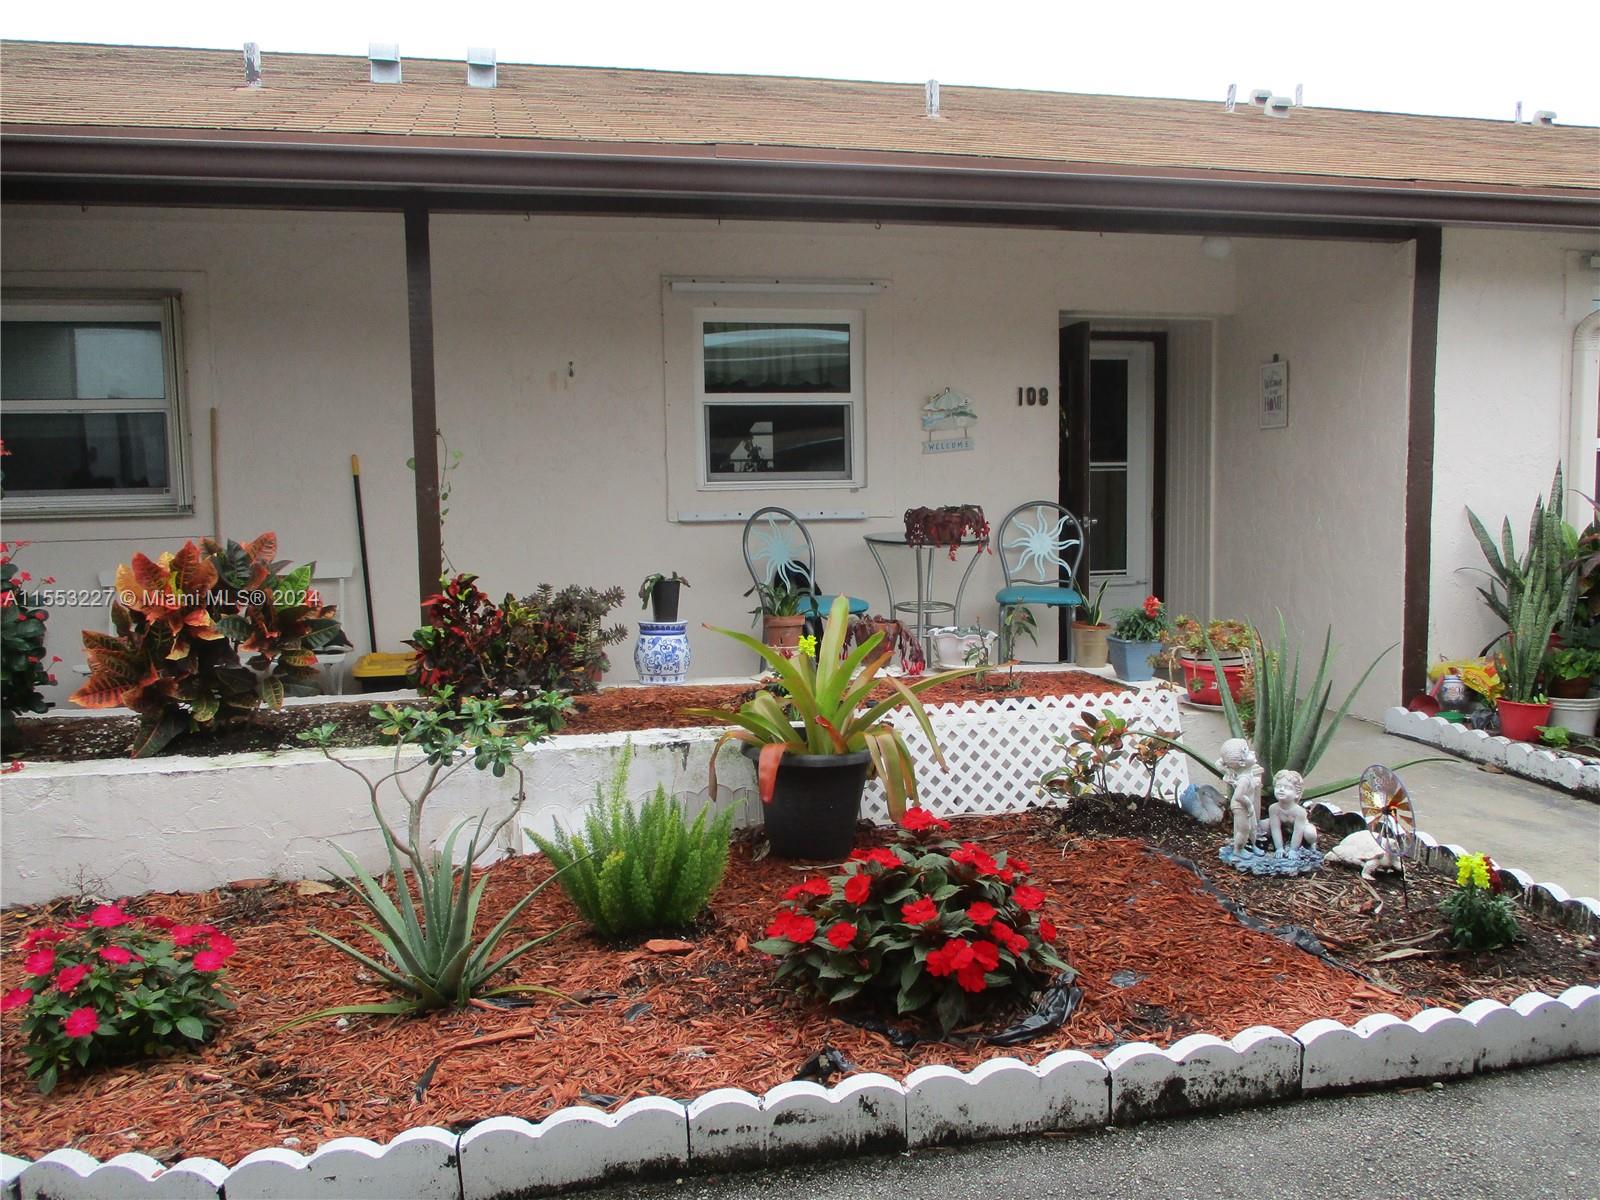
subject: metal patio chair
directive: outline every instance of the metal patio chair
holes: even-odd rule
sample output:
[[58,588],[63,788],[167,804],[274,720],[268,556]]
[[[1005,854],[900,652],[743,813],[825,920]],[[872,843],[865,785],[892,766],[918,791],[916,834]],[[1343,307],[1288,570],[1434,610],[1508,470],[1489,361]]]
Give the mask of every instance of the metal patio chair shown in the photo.
[[[810,534],[804,523],[790,511],[776,506],[766,506],[753,513],[743,526],[742,545],[744,558],[764,612],[766,602],[760,595],[760,588],[778,582],[793,586],[804,593],[799,613],[817,621],[829,612],[836,595],[819,593],[816,581],[816,551]],[[870,606],[865,599],[849,596],[849,611],[852,616],[866,614]]]
[[[1057,608],[1076,608],[1084,600],[1076,582],[1084,550],[1085,531],[1079,519],[1062,505],[1045,499],[1021,504],[1006,515],[997,527],[993,544],[1004,574],[1004,586],[995,594],[999,609],[999,655],[1001,662],[1009,658],[1006,618],[1007,610],[1032,604]],[[1067,622],[1066,662],[1073,659],[1071,620]]]

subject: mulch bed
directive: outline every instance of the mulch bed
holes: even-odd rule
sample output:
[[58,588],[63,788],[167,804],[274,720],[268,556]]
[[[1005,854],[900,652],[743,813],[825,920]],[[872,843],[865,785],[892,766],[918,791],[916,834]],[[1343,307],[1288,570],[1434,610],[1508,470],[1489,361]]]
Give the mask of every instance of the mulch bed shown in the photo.
[[[1506,1001],[1535,986],[1551,992],[1597,976],[1594,940],[1530,915],[1523,918],[1530,945],[1503,956],[1458,956],[1429,941],[1422,955],[1370,962],[1375,951],[1438,925],[1431,906],[1443,888],[1417,876],[1407,919],[1396,883],[1376,884],[1381,910],[1358,912],[1373,897],[1329,868],[1309,881],[1245,881],[1204,867],[1219,837],[1122,803],[1062,820],[1055,809],[957,821],[959,836],[1001,844],[1031,860],[1086,995],[1065,1027],[1026,1046],[1000,1050],[961,1030],[955,1043],[899,1049],[772,982],[773,962],[751,948],[785,888],[804,876],[791,864],[753,857],[751,841],[736,843],[729,874],[683,955],[605,946],[576,924],[513,969],[509,981],[555,986],[584,1004],[539,997],[518,1008],[477,1007],[424,1019],[360,1017],[274,1033],[284,1021],[329,1005],[384,999],[384,990],[307,931],[309,925],[361,943],[358,908],[342,894],[300,896],[291,884],[181,896],[150,894],[129,908],[215,923],[233,936],[240,950],[229,971],[240,1005],[217,1039],[197,1054],[114,1069],[64,1083],[48,1098],[34,1093],[13,1043],[0,1071],[0,1140],[8,1154],[32,1156],[69,1144],[101,1158],[137,1149],[167,1162],[198,1154],[231,1162],[250,1150],[291,1139],[303,1151],[344,1134],[386,1139],[415,1124],[459,1127],[496,1114],[537,1119],[568,1103],[611,1105],[648,1093],[686,1099],[721,1085],[761,1091],[790,1078],[806,1060],[830,1045],[862,1068],[900,1077],[919,1065],[942,1062],[966,1068],[1000,1053],[1035,1061],[1062,1047],[1100,1051],[1132,1039],[1165,1044],[1196,1030],[1226,1037],[1257,1023],[1291,1030],[1320,1015],[1349,1022],[1377,1010],[1408,1016],[1429,1005],[1488,995]],[[1336,968],[1268,934],[1247,930],[1202,889],[1197,876],[1129,833],[1195,856],[1221,888],[1261,911],[1309,925],[1371,979]],[[480,930],[549,872],[542,858],[514,858],[492,868]],[[568,901],[553,887],[536,899],[517,924],[530,934],[575,918]],[[66,915],[61,904],[0,913],[0,939],[10,948],[27,929]],[[0,958],[0,988],[21,983],[20,955]],[[453,1049],[459,1041],[512,1031],[526,1036]],[[1003,1028],[1018,1012],[992,1012],[985,1027]],[[17,1035],[13,1014],[3,1024],[8,1043]]]
[[[683,714],[688,707],[736,707],[755,693],[755,683],[742,685],[695,685],[610,688],[574,698],[577,709],[562,734],[585,734],[657,728],[680,728],[706,724],[703,720]],[[372,701],[353,699],[347,703],[296,705],[260,714],[252,724],[211,734],[186,734],[174,740],[162,754],[207,756],[301,748],[296,734],[327,722],[336,725],[335,746],[367,746],[375,741],[375,724],[369,716]],[[7,756],[37,761],[77,761],[125,757],[138,725],[137,717],[120,715],[100,717],[20,717],[17,747],[7,743]],[[1065,696],[1126,691],[1122,684],[1085,671],[1021,672],[1011,677],[998,670],[989,673],[981,686],[973,677],[942,684],[921,694],[925,703],[975,701],[1017,696]]]

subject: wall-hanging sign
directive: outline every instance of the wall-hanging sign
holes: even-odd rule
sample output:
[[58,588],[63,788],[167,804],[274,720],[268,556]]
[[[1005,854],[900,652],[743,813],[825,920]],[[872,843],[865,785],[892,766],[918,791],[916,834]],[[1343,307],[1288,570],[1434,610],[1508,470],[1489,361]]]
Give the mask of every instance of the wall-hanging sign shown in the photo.
[[1274,356],[1274,361],[1261,366],[1261,428],[1285,428],[1287,424],[1287,407],[1289,395],[1289,363]]
[[968,429],[977,419],[972,400],[967,396],[948,387],[927,399],[921,409],[921,425],[927,436],[923,444],[923,454],[972,450],[974,444]]

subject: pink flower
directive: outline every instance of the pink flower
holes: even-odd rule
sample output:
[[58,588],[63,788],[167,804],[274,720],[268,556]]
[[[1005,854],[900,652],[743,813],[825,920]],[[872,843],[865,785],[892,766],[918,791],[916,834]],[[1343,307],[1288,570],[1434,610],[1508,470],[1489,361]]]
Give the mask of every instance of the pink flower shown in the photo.
[[54,967],[55,955],[53,950],[47,947],[35,951],[27,956],[24,960],[24,969],[29,975],[36,976],[48,975]]
[[68,1037],[86,1037],[97,1031],[100,1023],[98,1014],[94,1008],[86,1006],[75,1010],[66,1017],[63,1023],[63,1029]]
[[107,904],[96,907],[90,915],[90,921],[93,926],[101,928],[112,928],[129,923],[133,919],[120,907]]
[[54,986],[63,993],[71,993],[78,985],[90,972],[91,968],[84,963],[61,970],[55,979]]
[[193,968],[201,972],[214,972],[222,969],[224,964],[223,956],[214,950],[203,950],[195,955],[192,961]]
[[34,993],[29,989],[18,987],[5,992],[0,999],[0,1012],[8,1012],[24,1006],[30,1002]]
[[99,956],[107,962],[117,965],[125,965],[134,961],[142,961],[141,957],[120,946],[106,946],[99,951]]

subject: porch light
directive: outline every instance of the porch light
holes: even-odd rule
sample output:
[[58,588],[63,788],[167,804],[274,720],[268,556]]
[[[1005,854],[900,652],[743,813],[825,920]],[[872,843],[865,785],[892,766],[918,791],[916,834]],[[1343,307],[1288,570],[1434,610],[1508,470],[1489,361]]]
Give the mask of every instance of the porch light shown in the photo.
[[1209,258],[1220,261],[1230,257],[1233,249],[1231,239],[1227,237],[1208,236],[1202,238],[1200,246],[1202,254]]

